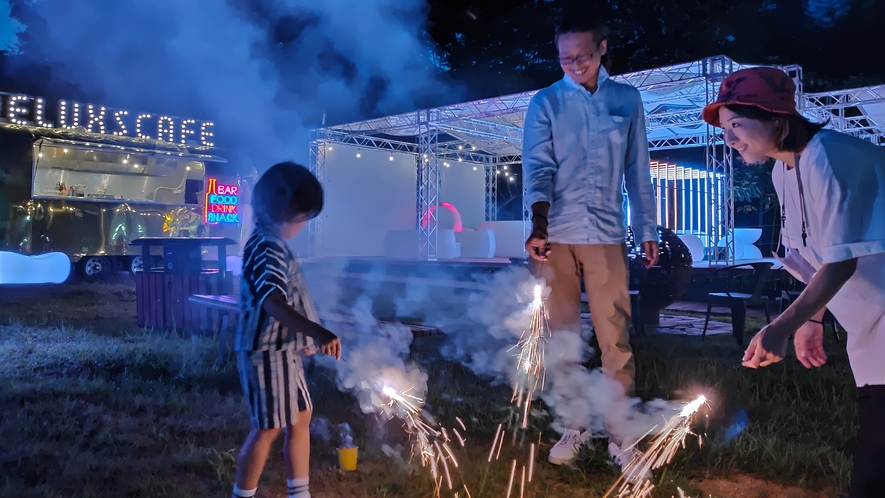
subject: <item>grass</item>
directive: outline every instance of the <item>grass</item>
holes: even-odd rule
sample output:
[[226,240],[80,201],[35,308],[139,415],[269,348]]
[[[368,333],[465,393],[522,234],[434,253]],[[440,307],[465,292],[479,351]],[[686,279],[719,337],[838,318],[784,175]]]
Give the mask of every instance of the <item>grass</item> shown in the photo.
[[[125,285],[75,286],[52,298],[53,311],[20,292],[11,297],[0,295],[0,315],[11,321],[0,328],[0,421],[0,496],[81,497],[156,497],[229,496],[235,469],[235,457],[249,426],[233,364],[216,364],[217,344],[212,337],[185,337],[140,331],[123,319],[134,303],[133,291]],[[792,359],[757,372],[740,367],[740,352],[729,336],[694,337],[651,335],[635,341],[638,396],[672,398],[701,387],[711,392],[713,409],[696,430],[705,437],[701,448],[694,439],[658,477],[657,497],[677,496],[677,486],[693,497],[703,493],[703,480],[748,475],[778,485],[822,491],[831,496],[847,487],[856,416],[853,384],[844,349],[828,338],[829,366],[809,373]],[[396,421],[384,423],[361,413],[353,396],[337,392],[332,374],[316,367],[310,374],[317,417],[351,424],[360,450],[359,472],[339,473],[333,444],[313,441],[311,487],[313,496],[402,497],[433,496],[433,485],[423,472],[411,473],[383,454],[380,447],[408,444]],[[472,497],[504,497],[510,473],[509,459],[526,454],[525,448],[505,449],[500,462],[486,463],[497,424],[509,417],[509,392],[436,355],[441,338],[418,338],[410,362],[429,372],[428,410],[449,427],[460,416],[468,426],[469,448],[460,451],[462,479],[469,484]],[[585,449],[574,468],[553,467],[539,458],[534,482],[526,496],[600,497],[617,478],[603,445]],[[284,496],[283,468],[276,452],[262,481],[264,497]],[[550,419],[542,413],[529,437],[535,438]],[[542,441],[548,450],[556,435],[543,431]],[[748,423],[741,433],[733,429],[744,414]],[[735,492],[723,496],[768,496]],[[760,324],[749,319],[748,328],[758,329]]]

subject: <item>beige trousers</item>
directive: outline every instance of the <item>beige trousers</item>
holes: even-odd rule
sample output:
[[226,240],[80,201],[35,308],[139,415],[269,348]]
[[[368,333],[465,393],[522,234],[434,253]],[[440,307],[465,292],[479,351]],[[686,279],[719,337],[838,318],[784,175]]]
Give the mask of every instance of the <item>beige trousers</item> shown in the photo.
[[628,285],[628,264],[626,244],[594,245],[573,245],[551,244],[551,252],[546,262],[531,260],[532,269],[535,274],[545,278],[551,292],[546,301],[551,333],[570,332],[580,335],[581,279],[583,275],[592,322],[600,349],[603,373],[621,384],[626,395],[633,396],[635,369],[633,354],[629,341],[629,326],[631,319],[631,306]]

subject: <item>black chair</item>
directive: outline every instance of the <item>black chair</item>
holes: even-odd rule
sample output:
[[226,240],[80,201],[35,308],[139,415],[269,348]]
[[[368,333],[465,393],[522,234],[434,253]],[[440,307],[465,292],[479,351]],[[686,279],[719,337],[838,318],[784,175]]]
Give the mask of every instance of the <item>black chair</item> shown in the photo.
[[[767,322],[771,322],[768,301],[768,296],[763,294],[773,262],[756,262],[722,267],[714,271],[712,279],[728,279],[723,291],[708,293],[708,302],[704,328],[702,335],[702,340],[705,338],[713,306],[730,306],[733,331],[734,336],[739,346],[743,345],[745,327],[746,309],[750,307],[763,307]],[[742,281],[746,277],[749,269],[752,268],[753,290],[752,294],[729,290],[730,284],[736,280]]]
[[[777,271],[778,278],[781,284],[781,293],[780,298],[779,313],[782,313],[801,293],[805,285],[797,280],[785,269],[781,267]],[[835,340],[838,344],[840,341],[837,324],[833,314],[826,310],[822,320],[825,333],[828,324],[831,329]],[[796,287],[802,287],[797,290]]]

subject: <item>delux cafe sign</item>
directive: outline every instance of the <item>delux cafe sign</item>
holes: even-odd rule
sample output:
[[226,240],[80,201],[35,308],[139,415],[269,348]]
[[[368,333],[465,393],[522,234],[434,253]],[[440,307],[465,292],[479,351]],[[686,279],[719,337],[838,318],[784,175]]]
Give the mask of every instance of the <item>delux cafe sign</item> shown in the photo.
[[53,110],[49,110],[44,98],[20,94],[1,93],[3,111],[0,115],[0,122],[55,129],[85,128],[86,132],[99,134],[158,140],[185,145],[197,145],[208,148],[214,147],[212,140],[214,123],[207,121],[200,121],[163,115],[143,114],[133,115],[127,110],[63,100],[59,100]]

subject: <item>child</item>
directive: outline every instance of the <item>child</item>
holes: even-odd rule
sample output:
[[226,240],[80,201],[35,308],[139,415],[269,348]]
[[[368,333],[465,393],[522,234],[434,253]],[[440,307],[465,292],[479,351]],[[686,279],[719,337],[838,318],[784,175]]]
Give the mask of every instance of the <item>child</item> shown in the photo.
[[703,109],[705,122],[723,128],[725,143],[739,152],[748,165],[775,159],[772,177],[781,207],[781,243],[790,250],[783,259],[784,267],[808,285],[799,297],[781,314],[752,339],[742,361],[749,368],[764,367],[783,359],[791,336],[798,360],[807,368],[823,366],[827,360],[823,345],[822,315],[828,308],[847,331],[847,351],[858,390],[859,428],[850,493],[851,498],[885,497],[885,424],[885,285],[885,149],[870,142],[825,128],[823,124],[810,122],[798,112],[795,102],[795,85],[789,76],[776,68],[758,67],[732,73],[722,84],[717,101]]
[[323,190],[317,179],[306,168],[287,161],[271,167],[255,184],[252,198],[255,226],[244,249],[241,282],[242,319],[234,341],[239,376],[251,417],[252,429],[239,455],[233,497],[255,497],[259,480],[274,440],[285,429],[284,459],[286,466],[289,498],[309,498],[309,426],[312,406],[306,383],[300,354],[314,354],[317,342],[322,352],[340,359],[341,347],[336,335],[322,327],[306,288],[300,268],[286,242],[296,236],[306,222],[319,214],[323,206]]

